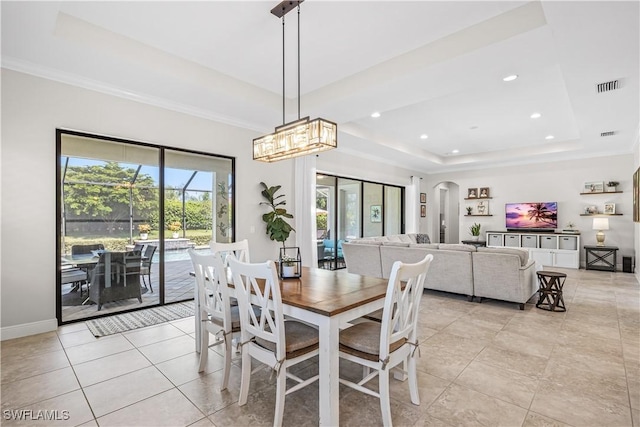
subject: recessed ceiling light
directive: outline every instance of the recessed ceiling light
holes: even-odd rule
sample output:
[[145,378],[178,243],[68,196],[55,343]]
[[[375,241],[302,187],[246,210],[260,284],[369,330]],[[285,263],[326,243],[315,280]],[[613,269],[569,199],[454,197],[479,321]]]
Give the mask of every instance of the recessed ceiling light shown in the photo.
[[518,75],[513,74],[515,75],[510,75],[503,78],[503,81],[508,82],[512,81],[518,78]]
[[479,126],[475,125],[468,128],[471,130],[475,130],[479,128],[477,127]]
[[451,153],[455,154],[459,153],[459,150],[457,149],[455,149],[451,151],[453,152]]
[[428,135],[426,134],[422,134],[421,136],[420,134],[420,139],[426,140],[427,138],[428,140]]
[[372,118],[378,118],[382,115],[378,112],[373,112],[371,115]]
[[544,138],[547,140],[551,140],[554,139],[554,136],[552,135],[548,135]]
[[533,119],[536,119],[541,117],[542,116],[541,113],[536,113],[538,112],[531,114],[531,116],[529,116]]

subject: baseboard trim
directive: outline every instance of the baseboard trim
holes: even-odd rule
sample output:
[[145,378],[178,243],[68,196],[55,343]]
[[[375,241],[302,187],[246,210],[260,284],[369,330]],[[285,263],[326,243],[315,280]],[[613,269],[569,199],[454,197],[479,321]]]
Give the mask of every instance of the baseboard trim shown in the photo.
[[23,324],[5,327],[0,328],[0,341],[23,337],[57,330],[57,319],[49,319],[41,321]]

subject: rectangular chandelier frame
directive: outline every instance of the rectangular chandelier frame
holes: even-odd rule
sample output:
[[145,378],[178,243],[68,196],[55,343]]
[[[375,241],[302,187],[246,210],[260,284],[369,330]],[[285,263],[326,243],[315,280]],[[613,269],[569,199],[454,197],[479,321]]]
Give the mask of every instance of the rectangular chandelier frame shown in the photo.
[[309,116],[277,127],[274,133],[262,136],[253,140],[253,159],[258,161],[269,162],[277,161],[324,151],[337,148],[337,124],[321,118],[309,120]]

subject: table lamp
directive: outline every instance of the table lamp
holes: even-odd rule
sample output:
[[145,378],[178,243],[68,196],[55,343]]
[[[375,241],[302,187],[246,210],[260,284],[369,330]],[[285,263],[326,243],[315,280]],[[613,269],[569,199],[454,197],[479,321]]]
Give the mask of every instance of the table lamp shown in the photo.
[[593,218],[593,230],[598,230],[596,236],[597,246],[604,246],[605,236],[603,230],[609,230],[609,222],[608,218]]

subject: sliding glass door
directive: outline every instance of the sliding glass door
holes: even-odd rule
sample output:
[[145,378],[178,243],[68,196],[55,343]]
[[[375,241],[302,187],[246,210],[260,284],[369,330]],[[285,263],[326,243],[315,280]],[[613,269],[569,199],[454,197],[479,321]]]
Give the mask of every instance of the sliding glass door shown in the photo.
[[369,237],[401,233],[404,229],[403,218],[404,188],[400,187],[348,178],[318,174],[316,178],[316,222],[318,233],[318,266],[322,268],[336,269],[345,267],[342,252],[342,245],[345,240],[361,237]]
[[167,148],[111,138],[57,130],[58,164],[58,233],[57,315],[60,323],[73,321],[193,298],[193,280],[190,275],[189,248],[207,252],[212,239],[221,242],[233,242],[234,211],[233,206],[233,181],[234,159]]

